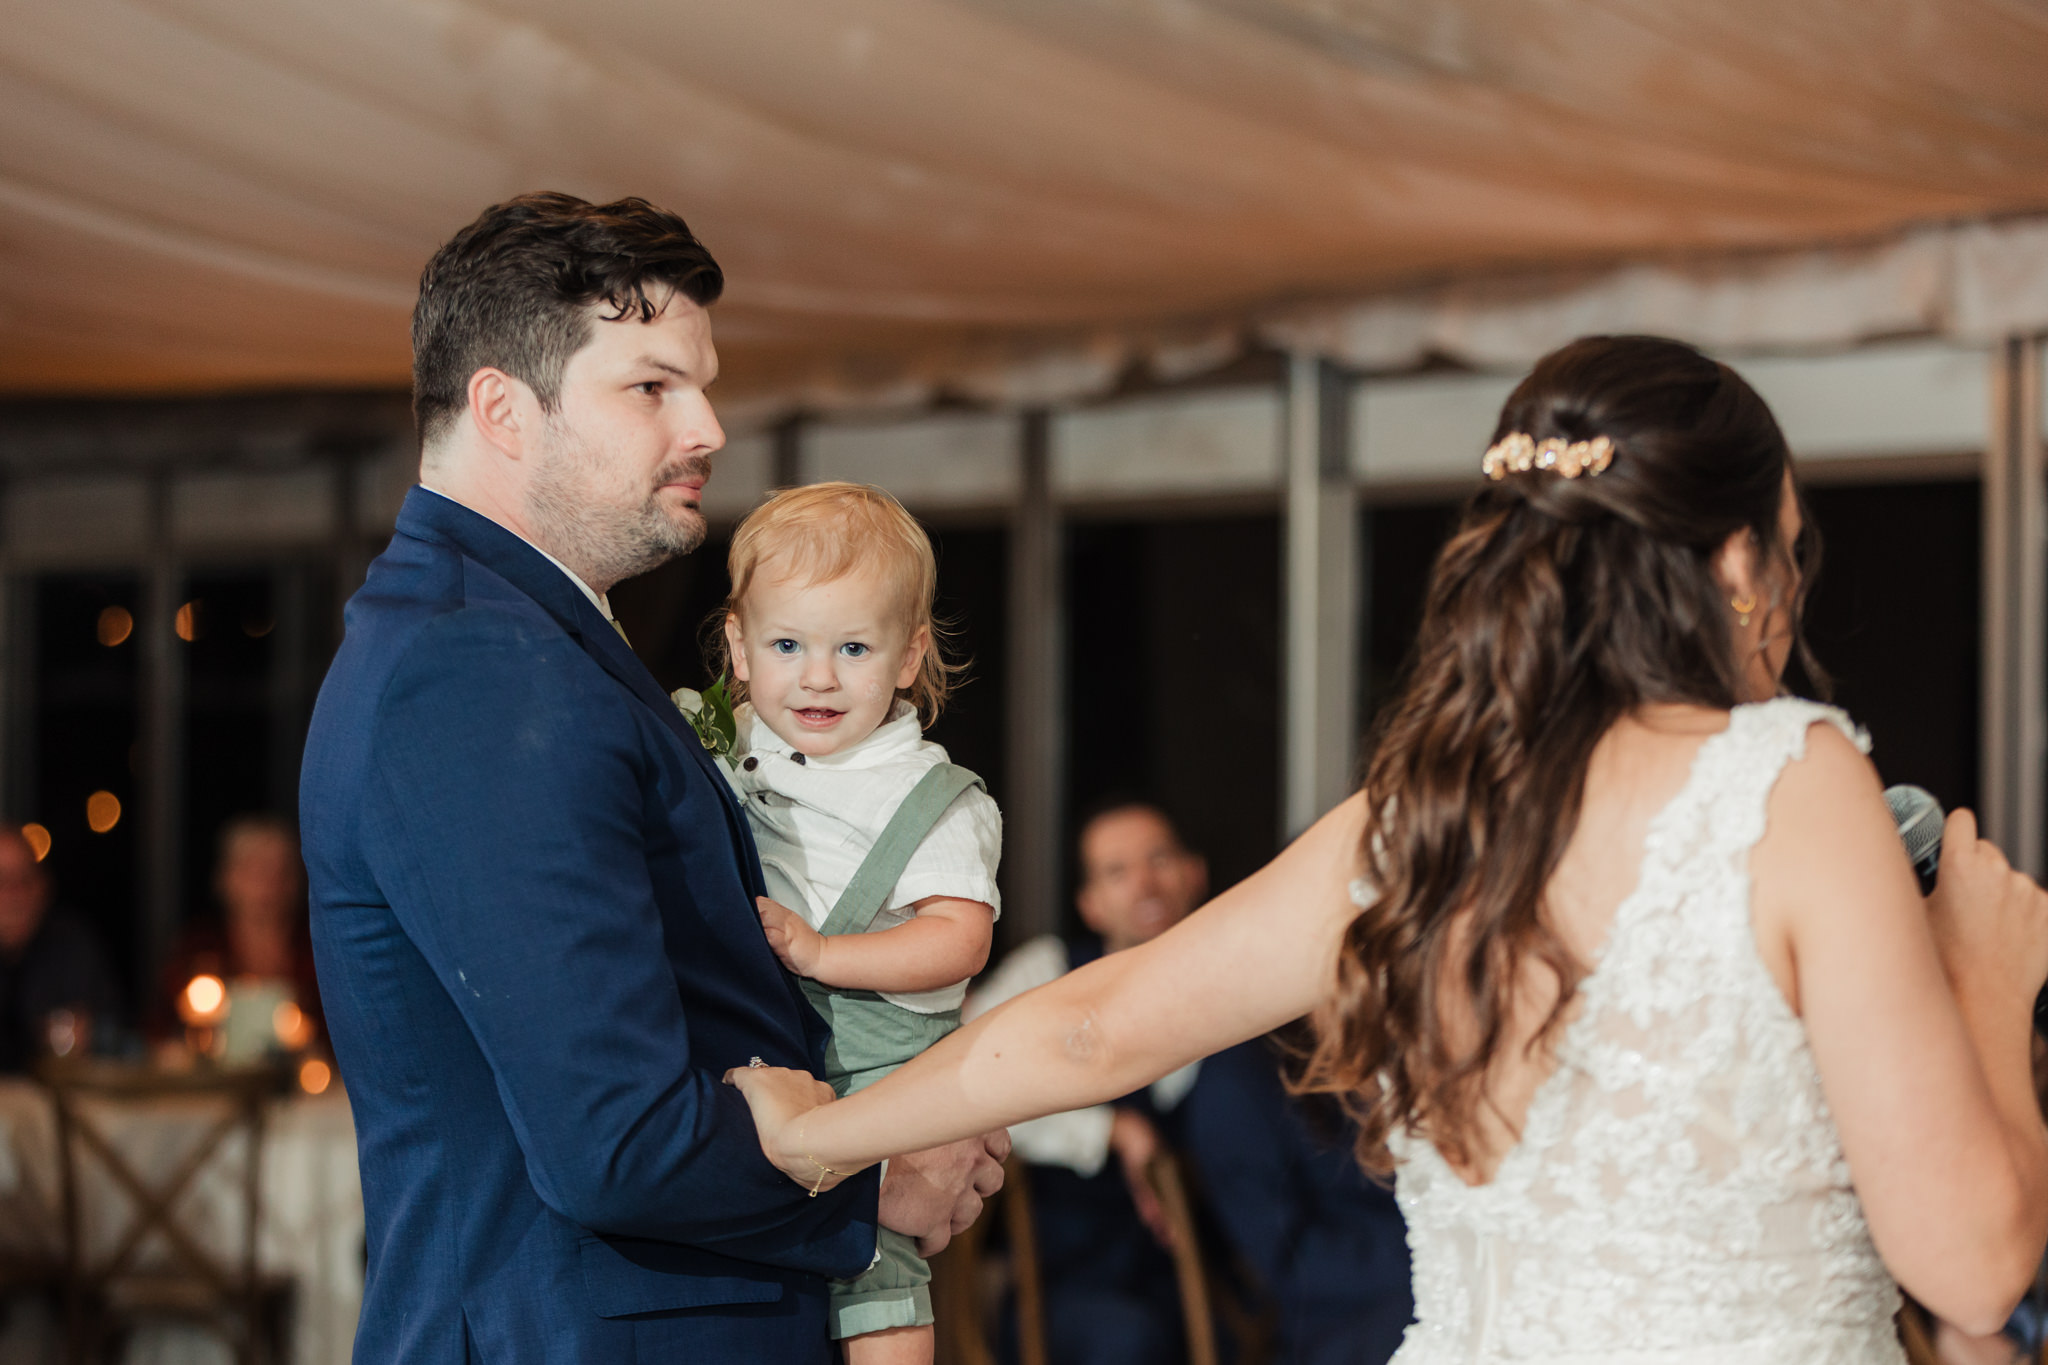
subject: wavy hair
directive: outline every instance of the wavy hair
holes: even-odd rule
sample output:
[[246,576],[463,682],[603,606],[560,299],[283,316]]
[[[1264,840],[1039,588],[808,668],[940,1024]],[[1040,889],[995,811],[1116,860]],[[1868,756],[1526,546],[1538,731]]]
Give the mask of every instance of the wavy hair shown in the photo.
[[[1347,929],[1334,990],[1316,1014],[1298,1088],[1341,1095],[1359,1127],[1358,1155],[1371,1170],[1390,1170],[1389,1138],[1396,1130],[1426,1135],[1454,1165],[1473,1160],[1487,1072],[1506,1044],[1519,974],[1533,961],[1555,975],[1559,995],[1530,1046],[1552,1043],[1585,968],[1545,919],[1543,894],[1577,822],[1587,767],[1595,744],[1620,717],[1648,703],[1688,703],[1726,710],[1743,699],[1743,668],[1712,559],[1732,534],[1748,531],[1763,562],[1799,567],[1802,586],[1788,601],[1766,603],[1765,638],[1786,627],[1815,686],[1826,686],[1799,633],[1801,598],[1817,564],[1817,539],[1784,546],[1778,521],[1791,457],[1768,406],[1735,372],[1681,343],[1650,337],[1588,337],[1544,357],[1507,400],[1495,433],[1578,441],[1604,435],[1617,447],[1612,466],[1594,478],[1531,470],[1485,484],[1470,500],[1429,578],[1422,622],[1401,690],[1376,723],[1365,770],[1364,874],[1379,896]],[[1470,1008],[1469,1026],[1449,1029],[1446,1011]]]

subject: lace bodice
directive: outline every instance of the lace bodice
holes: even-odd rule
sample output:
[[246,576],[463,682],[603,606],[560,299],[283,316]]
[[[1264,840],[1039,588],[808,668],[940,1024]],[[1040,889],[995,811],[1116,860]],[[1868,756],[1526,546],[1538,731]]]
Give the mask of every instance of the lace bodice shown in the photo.
[[1700,747],[1685,785],[1649,827],[1639,885],[1622,903],[1558,1045],[1557,1067],[1534,1095],[1520,1138],[1486,1186],[1468,1187],[1425,1139],[1396,1137],[1397,1195],[1408,1224],[1418,1313],[1394,1365],[1540,1362],[1544,1365],[1875,1365],[1904,1361],[1892,1331],[1898,1291],[1873,1248],[1803,1030],[1757,953],[1752,930],[1747,856],[1765,830],[1767,797],[1783,766],[1803,753],[1809,725],[1828,721],[1862,742],[1842,713],[1810,702],[1782,699],[1735,709],[1729,727]]

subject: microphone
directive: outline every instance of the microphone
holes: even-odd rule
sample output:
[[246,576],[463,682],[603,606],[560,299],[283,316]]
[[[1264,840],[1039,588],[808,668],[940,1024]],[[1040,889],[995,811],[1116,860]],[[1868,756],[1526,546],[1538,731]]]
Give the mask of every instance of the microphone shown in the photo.
[[[1919,880],[1923,894],[1931,894],[1939,865],[1945,816],[1937,799],[1920,787],[1903,784],[1887,788],[1883,794]],[[2048,1038],[2048,986],[2044,986],[2035,1001],[2034,1022],[2037,1032]]]
[[1938,800],[1922,787],[1902,784],[1887,788],[1883,794],[1920,883],[1923,895],[1932,893],[1937,874],[1941,851],[1945,814]]

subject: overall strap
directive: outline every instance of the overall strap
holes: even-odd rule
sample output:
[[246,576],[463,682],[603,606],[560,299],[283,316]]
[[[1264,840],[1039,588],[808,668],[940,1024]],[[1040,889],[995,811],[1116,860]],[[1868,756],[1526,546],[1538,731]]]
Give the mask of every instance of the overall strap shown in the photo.
[[953,802],[970,787],[984,787],[980,778],[969,770],[952,764],[934,765],[901,802],[819,930],[828,935],[866,932],[918,848]]

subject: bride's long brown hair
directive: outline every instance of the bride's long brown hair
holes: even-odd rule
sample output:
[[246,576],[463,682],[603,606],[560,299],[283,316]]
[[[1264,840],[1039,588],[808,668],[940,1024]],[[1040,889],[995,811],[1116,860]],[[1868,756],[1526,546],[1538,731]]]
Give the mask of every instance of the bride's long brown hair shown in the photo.
[[[1686,703],[1729,709],[1745,695],[1727,598],[1711,571],[1714,554],[1735,532],[1750,532],[1761,565],[1797,566],[1810,583],[1818,543],[1784,546],[1778,520],[1790,454],[1768,406],[1735,372],[1678,342],[1648,337],[1590,337],[1547,355],[1508,398],[1495,433],[1578,441],[1606,435],[1617,452],[1605,472],[1571,479],[1545,470],[1510,474],[1479,489],[1435,563],[1404,685],[1374,729],[1365,776],[1364,876],[1378,897],[1348,928],[1334,991],[1317,1014],[1299,1088],[1342,1096],[1360,1127],[1359,1156],[1371,1169],[1389,1170],[1388,1137],[1398,1129],[1426,1135],[1454,1165],[1474,1158],[1487,1071],[1506,1042],[1518,975],[1532,960],[1555,974],[1559,995],[1532,1047],[1552,1040],[1584,969],[1544,917],[1543,892],[1575,827],[1591,751],[1615,720],[1646,703]],[[1765,638],[1788,629],[1812,678],[1821,676],[1800,639],[1798,591],[1782,602],[1766,598]],[[1448,1030],[1445,1008],[1471,1011],[1468,1026]]]

